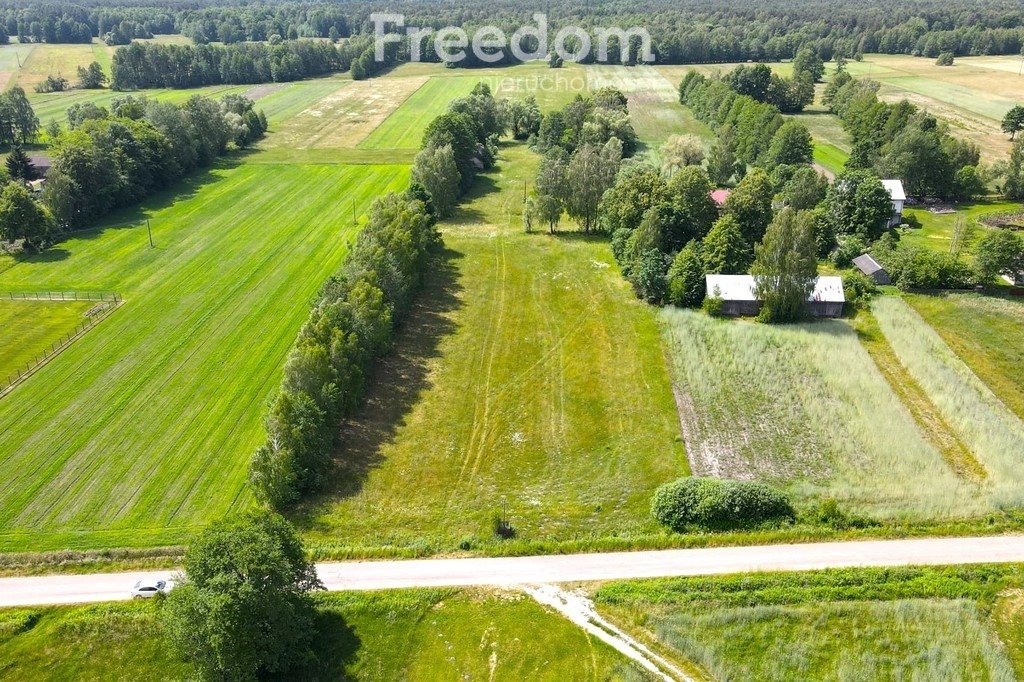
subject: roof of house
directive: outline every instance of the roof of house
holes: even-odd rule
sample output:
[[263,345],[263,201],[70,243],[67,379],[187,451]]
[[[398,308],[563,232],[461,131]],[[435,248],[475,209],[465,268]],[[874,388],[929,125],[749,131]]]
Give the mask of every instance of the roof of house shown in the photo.
[[[755,278],[750,275],[729,275],[707,274],[706,279],[706,285],[709,295],[715,295],[726,301],[759,301],[755,293]],[[821,276],[817,279],[813,293],[808,297],[808,301],[823,302],[846,302],[841,277],[837,276]]]
[[48,154],[42,153],[29,153],[27,156],[32,166],[37,170],[49,170],[52,166],[52,159]]
[[720,188],[712,191],[711,193],[711,197],[717,206],[722,206],[728,198],[731,193],[731,190],[726,188]]
[[906,200],[906,196],[902,181],[898,179],[883,179],[881,182],[890,195],[893,201],[902,201]]
[[869,275],[885,270],[870,254],[863,254],[853,259],[853,262],[863,274]]

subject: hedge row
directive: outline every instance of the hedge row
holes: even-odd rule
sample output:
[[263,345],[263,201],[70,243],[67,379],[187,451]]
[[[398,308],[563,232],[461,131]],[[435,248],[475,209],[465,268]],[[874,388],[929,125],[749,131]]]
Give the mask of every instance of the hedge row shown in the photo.
[[332,466],[332,455],[338,447],[339,423],[358,406],[366,388],[366,374],[372,363],[389,350],[396,324],[409,307],[413,291],[419,286],[432,248],[439,243],[434,217],[418,194],[412,191],[401,194],[387,194],[374,202],[369,217],[341,271],[324,284],[288,358],[280,391],[273,401],[266,419],[267,442],[256,451],[250,466],[249,479],[260,499],[278,509],[323,486]]
[[721,530],[759,525],[771,521],[792,520],[795,516],[794,510],[784,493],[765,484],[694,477],[686,477],[664,484],[656,490],[652,503],[652,513],[659,522],[678,532],[693,528]]

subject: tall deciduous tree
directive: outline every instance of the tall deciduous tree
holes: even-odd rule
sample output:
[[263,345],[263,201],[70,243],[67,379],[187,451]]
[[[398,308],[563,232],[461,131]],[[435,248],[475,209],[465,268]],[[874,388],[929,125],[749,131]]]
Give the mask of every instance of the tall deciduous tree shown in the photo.
[[703,241],[702,255],[706,272],[716,274],[740,274],[745,272],[750,265],[752,254],[750,246],[745,240],[739,224],[733,216],[725,215],[717,220]]
[[662,171],[671,176],[675,171],[687,166],[697,166],[703,162],[705,154],[703,145],[698,138],[692,135],[672,135],[661,148],[662,166]]
[[800,122],[789,120],[778,129],[773,137],[767,153],[767,162],[768,166],[789,165],[801,165],[810,163],[812,159],[812,147],[811,136],[807,128]]
[[283,517],[263,512],[254,513],[217,522],[201,533],[189,548],[184,559],[184,580],[170,592],[161,612],[172,648],[182,657],[193,662],[206,679],[234,680],[255,679],[265,675],[297,674],[314,660],[315,614],[309,592],[322,587],[313,565],[306,557],[299,537]]
[[771,323],[784,323],[800,320],[804,315],[806,301],[813,291],[817,275],[816,241],[814,235],[813,215],[808,212],[798,212],[786,207],[779,213],[769,226],[761,243],[755,247],[755,259],[750,271],[755,279],[757,295],[764,303],[758,319]]
[[0,193],[0,239],[11,241],[23,239],[30,248],[38,249],[51,236],[52,218],[47,210],[34,200],[26,188],[21,183],[11,182]]
[[824,204],[824,218],[829,224],[836,235],[857,235],[866,241],[874,241],[884,232],[893,213],[892,199],[878,177],[869,171],[849,170],[840,174],[827,192]]
[[1024,273],[1024,238],[1009,230],[999,229],[988,231],[975,247],[975,267],[981,281],[986,284],[1002,274],[1014,279]]
[[460,184],[460,174],[451,145],[445,145],[441,147],[427,147],[420,151],[415,158],[411,177],[426,189],[437,213],[441,218],[450,215],[458,199]]
[[734,217],[739,224],[748,243],[759,242],[772,219],[772,202],[774,194],[774,186],[766,172],[761,169],[756,169],[742,179],[726,200],[723,207],[725,213]]
[[1011,140],[1015,139],[1015,135],[1022,130],[1024,130],[1024,106],[1019,105],[1015,105],[1007,112],[1002,120],[1001,125],[1002,130],[1010,135]]

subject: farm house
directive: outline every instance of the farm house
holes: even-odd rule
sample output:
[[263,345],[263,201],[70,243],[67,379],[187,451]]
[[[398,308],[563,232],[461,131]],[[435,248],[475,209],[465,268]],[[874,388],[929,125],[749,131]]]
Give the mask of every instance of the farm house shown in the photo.
[[887,285],[892,283],[889,275],[882,265],[877,262],[873,257],[868,254],[863,254],[853,259],[854,265],[864,274],[872,278],[875,283],[881,285]]
[[885,179],[881,181],[891,198],[893,210],[893,214],[889,222],[890,227],[900,224],[902,217],[902,213],[906,197],[905,191],[902,181],[898,179]]
[[[728,316],[753,316],[758,314],[763,303],[756,295],[754,277],[750,275],[726,275],[708,274],[706,278],[707,296],[723,299],[723,313]],[[836,276],[819,276],[813,291],[807,301],[807,312],[814,317],[837,317],[842,314],[845,298],[841,277]]]

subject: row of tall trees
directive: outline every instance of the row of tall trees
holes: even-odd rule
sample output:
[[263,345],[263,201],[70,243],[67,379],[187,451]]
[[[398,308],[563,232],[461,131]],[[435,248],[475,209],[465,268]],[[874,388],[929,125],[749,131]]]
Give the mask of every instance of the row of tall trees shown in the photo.
[[217,84],[242,84],[290,81],[349,69],[345,53],[329,42],[305,41],[285,41],[278,44],[244,43],[223,46],[205,45],[174,45],[155,43],[134,43],[118,48],[113,56],[111,86],[114,90],[131,90],[143,88],[186,88]]
[[432,248],[440,241],[429,207],[413,192],[381,196],[371,207],[367,224],[361,231],[340,272],[324,284],[286,362],[282,383],[266,417],[267,442],[257,450],[250,464],[250,481],[260,500],[280,509],[298,500],[300,496],[322,488],[333,468],[332,456],[338,444],[339,422],[357,407],[366,387],[366,379],[371,363],[389,350],[395,327],[408,310],[414,290],[419,286]]
[[978,168],[980,152],[975,144],[951,135],[947,124],[905,100],[892,104],[880,101],[877,95],[878,84],[869,80],[852,78],[846,71],[838,71],[824,92],[824,101],[838,117],[851,138],[852,152],[847,164],[848,168],[871,169],[883,177],[900,178],[909,194],[918,197],[933,196],[948,199],[968,199],[985,191]]

